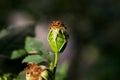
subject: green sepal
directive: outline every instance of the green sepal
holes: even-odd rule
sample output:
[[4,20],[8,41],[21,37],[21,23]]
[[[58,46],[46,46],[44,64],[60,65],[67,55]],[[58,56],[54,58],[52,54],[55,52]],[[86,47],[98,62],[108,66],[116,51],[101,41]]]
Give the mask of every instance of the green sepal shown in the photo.
[[55,29],[51,29],[48,35],[48,39],[51,49],[56,53],[60,53],[65,49],[67,42],[67,37],[68,37],[66,32],[65,29],[61,30],[58,28],[53,28]]
[[51,70],[46,69],[45,71],[41,73],[42,78],[45,80],[54,80],[53,77],[54,79],[52,72],[49,71]]

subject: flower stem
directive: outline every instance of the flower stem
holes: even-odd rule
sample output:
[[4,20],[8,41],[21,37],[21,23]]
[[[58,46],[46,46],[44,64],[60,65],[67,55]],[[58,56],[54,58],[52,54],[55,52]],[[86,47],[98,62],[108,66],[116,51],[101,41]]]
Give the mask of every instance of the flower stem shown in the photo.
[[58,53],[55,53],[55,58],[53,71],[54,75],[54,80],[55,78],[56,69],[58,62]]
[[58,53],[55,53],[55,58],[54,67],[56,67],[58,62]]

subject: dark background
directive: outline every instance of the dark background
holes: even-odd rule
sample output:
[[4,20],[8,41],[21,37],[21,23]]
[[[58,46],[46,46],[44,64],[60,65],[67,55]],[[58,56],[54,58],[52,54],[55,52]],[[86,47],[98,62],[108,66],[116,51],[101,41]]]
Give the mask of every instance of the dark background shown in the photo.
[[[55,20],[60,20],[64,22],[67,28],[70,35],[69,43],[66,49],[62,55],[60,57],[60,64],[66,60],[70,61],[69,72],[68,70],[67,78],[64,80],[119,80],[120,66],[120,12],[120,1],[118,0],[0,0],[0,54],[0,71],[4,73],[8,72],[12,72],[17,73],[24,67],[20,64],[22,60],[12,61],[8,59],[10,58],[8,58],[13,50],[23,48],[24,46],[24,41],[26,36],[33,36],[43,41],[44,44],[47,49],[50,50],[48,44],[46,44],[47,38],[46,40],[46,36],[48,32],[48,27],[51,22]],[[13,66],[14,65],[19,65],[18,69]]]

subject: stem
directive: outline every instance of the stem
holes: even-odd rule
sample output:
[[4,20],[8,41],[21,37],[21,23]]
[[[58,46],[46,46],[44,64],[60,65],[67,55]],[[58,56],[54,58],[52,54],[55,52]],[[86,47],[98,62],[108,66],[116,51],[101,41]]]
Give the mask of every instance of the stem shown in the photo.
[[53,71],[54,77],[55,80],[56,67],[57,67],[58,59],[58,53],[55,53],[55,58]]
[[58,59],[58,53],[55,53],[55,58],[54,67],[57,67]]

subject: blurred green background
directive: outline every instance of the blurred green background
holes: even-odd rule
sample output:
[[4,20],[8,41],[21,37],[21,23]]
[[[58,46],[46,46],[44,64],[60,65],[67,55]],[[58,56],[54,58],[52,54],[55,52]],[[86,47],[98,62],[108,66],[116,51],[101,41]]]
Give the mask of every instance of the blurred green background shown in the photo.
[[23,58],[12,60],[8,57],[10,57],[13,50],[17,50],[23,48],[24,48],[24,43],[26,36],[32,36],[43,42],[47,50],[49,51],[50,49],[47,41],[48,27],[51,22],[55,20],[60,20],[64,22],[67,28],[70,35],[70,37],[68,45],[66,49],[63,54],[60,55],[60,58],[58,68],[63,63],[67,61],[69,66],[68,69],[66,77],[64,80],[119,80],[120,69],[120,1],[118,0],[0,0],[0,70],[1,74],[8,73],[13,73],[17,74],[22,70],[24,69],[25,65],[21,63],[21,62]]

